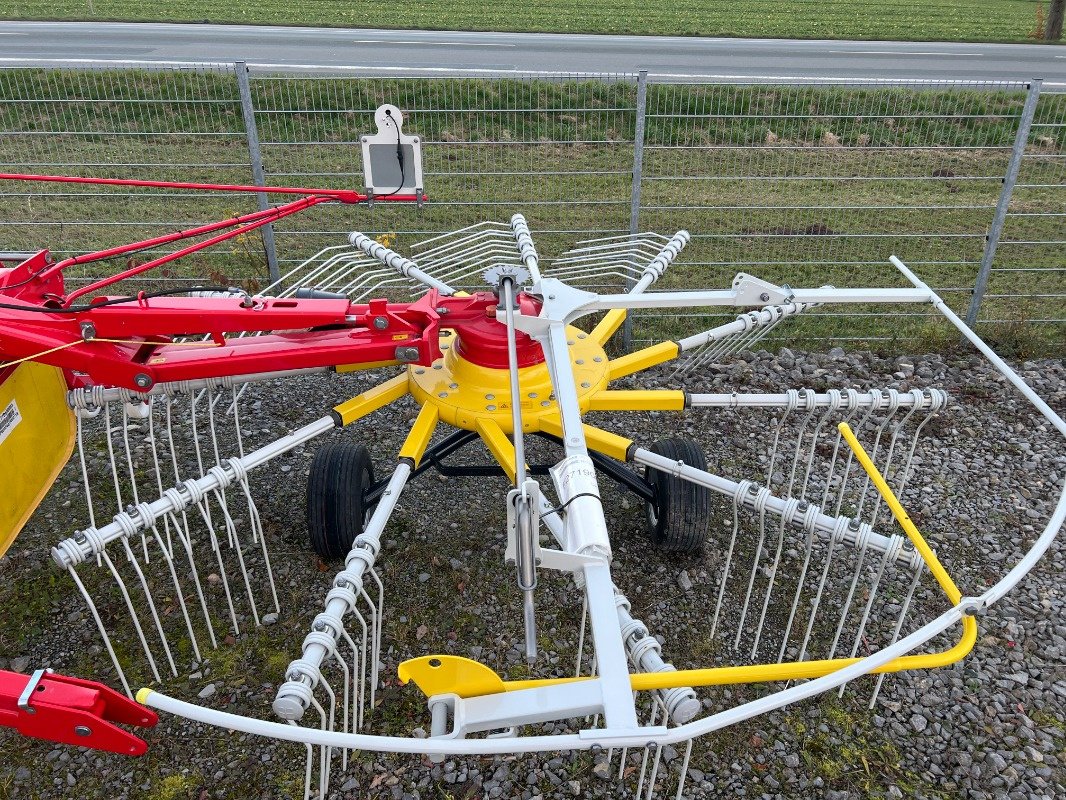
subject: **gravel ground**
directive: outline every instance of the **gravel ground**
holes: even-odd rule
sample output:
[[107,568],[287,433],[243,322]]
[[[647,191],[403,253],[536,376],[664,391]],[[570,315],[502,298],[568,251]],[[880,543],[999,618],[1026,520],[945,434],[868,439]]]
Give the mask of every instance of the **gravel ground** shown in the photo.
[[[685,797],[1008,797],[1028,800],[1066,796],[1066,625],[1061,539],[1020,586],[982,618],[975,652],[953,667],[889,677],[872,711],[867,706],[874,680],[857,680],[841,698],[833,692],[720,731],[695,743]],[[965,353],[892,360],[868,354],[782,352],[748,354],[706,369],[692,390],[780,391],[786,388],[940,387],[952,394],[951,406],[923,431],[915,477],[902,499],[965,594],[976,594],[1004,574],[1041,531],[1066,477],[1066,448],[984,362]],[[444,651],[477,658],[509,677],[522,677],[520,605],[511,570],[501,568],[504,482],[498,479],[442,478],[430,472],[407,490],[386,535],[380,564],[388,589],[381,699],[371,730],[406,734],[429,725],[423,699],[394,679],[396,663],[410,656]],[[148,735],[149,755],[133,760],[2,735],[0,797],[291,798],[302,785],[301,749],[166,718]],[[180,679],[163,681],[166,692],[224,709],[268,717],[274,691],[328,588],[335,567],[319,563],[305,545],[302,485],[317,442],[275,461],[254,478],[276,571],[283,612],[269,625],[229,638],[201,664],[178,652]],[[38,667],[114,680],[94,628],[69,579],[52,569],[46,549],[85,521],[74,469],[70,466],[0,566],[0,667],[28,671]],[[620,782],[618,764],[586,753],[538,757],[456,759],[433,765],[424,759],[355,753],[344,770],[335,765],[331,797],[616,797],[633,790],[641,755],[631,753]],[[654,550],[645,539],[640,502],[604,486],[615,550],[614,575],[639,616],[664,640],[664,656],[682,669],[709,655],[706,620],[716,597],[721,554],[714,531],[704,556],[668,556]],[[645,444],[668,435],[688,435],[702,442],[713,468],[733,477],[751,469],[772,428],[763,413],[701,410],[685,414],[642,413],[591,420]],[[264,441],[278,436],[375,382],[375,376],[308,377],[275,386],[251,386],[243,402],[245,421]],[[580,602],[565,579],[543,573],[538,601],[543,656],[536,675],[571,673]],[[380,476],[385,473],[415,409],[408,400],[359,423],[353,434],[370,444]],[[1061,360],[1017,364],[1025,379],[1061,413],[1066,405],[1066,370]],[[728,707],[767,690],[756,686],[699,691],[708,710]],[[908,622],[921,621],[945,608],[934,584],[920,584]],[[669,385],[668,369],[642,376],[642,386]],[[663,754],[675,776],[680,758],[670,750]],[[91,470],[106,480],[104,462],[93,460]],[[123,611],[107,620],[121,632]]]

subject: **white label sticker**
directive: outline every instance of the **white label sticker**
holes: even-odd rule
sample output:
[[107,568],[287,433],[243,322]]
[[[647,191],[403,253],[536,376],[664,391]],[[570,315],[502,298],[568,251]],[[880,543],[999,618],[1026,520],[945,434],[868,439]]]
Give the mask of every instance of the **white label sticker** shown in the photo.
[[20,423],[22,420],[21,414],[15,400],[13,398],[0,414],[0,444],[2,444]]
[[581,453],[568,457],[553,466],[550,470],[560,501],[565,504],[579,494],[587,494],[599,497],[595,466],[590,457]]

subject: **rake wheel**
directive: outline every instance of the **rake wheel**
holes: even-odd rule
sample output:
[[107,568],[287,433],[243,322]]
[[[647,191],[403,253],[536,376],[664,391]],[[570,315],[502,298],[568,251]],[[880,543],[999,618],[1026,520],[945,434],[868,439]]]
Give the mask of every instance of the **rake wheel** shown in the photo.
[[[648,466],[645,473],[645,480],[655,491],[655,500],[646,504],[649,537],[656,547],[665,551],[696,554],[702,550],[710,522],[711,490]],[[679,437],[661,440],[648,447],[650,451],[703,471],[707,469],[706,459],[700,447],[691,439]]]
[[[980,596],[965,596],[900,503],[933,486],[937,503],[954,485],[914,484],[915,468],[943,459],[920,432],[950,401],[942,388],[857,387],[851,378],[828,390],[772,386],[762,392],[655,388],[656,383],[721,374],[719,364],[763,340],[778,324],[823,305],[930,304],[971,341],[1056,430],[1066,435],[1066,423],[901,261],[891,261],[914,288],[790,288],[739,272],[728,289],[646,292],[685,247],[690,235],[609,237],[581,244],[542,273],[526,220],[516,214],[509,223],[485,223],[433,238],[417,248],[421,264],[356,231],[345,246],[327,248],[257,296],[207,287],[184,299],[159,292],[58,309],[50,300],[62,287],[43,250],[0,281],[18,294],[0,310],[0,353],[20,373],[1,382],[0,453],[37,452],[50,417],[71,420],[74,432],[47,440],[60,463],[76,447],[90,524],[54,546],[51,558],[75,581],[130,701],[112,719],[148,727],[157,719],[145,706],[223,729],[305,745],[303,798],[326,797],[336,768],[347,773],[352,750],[461,757],[584,750],[618,752],[622,780],[641,762],[635,795],[648,798],[672,782],[670,760],[679,763],[675,797],[683,796],[695,739],[875,673],[871,707],[886,674],[947,666],[962,659],[978,642],[978,615],[1008,592],[1049,548],[1066,514],[1066,493],[1043,532],[1017,566]],[[389,577],[382,543],[406,485],[432,467],[442,474],[508,478],[503,557],[520,593],[528,676],[514,680],[465,655],[457,638],[445,653],[409,641],[383,652],[383,642],[406,629],[384,625]],[[173,697],[163,689],[179,672],[186,641],[197,665],[206,650],[288,611],[275,586],[264,525],[249,472],[404,400],[419,407],[386,479],[375,483],[368,450],[346,439],[316,452],[307,485],[307,520],[312,547],[326,560],[346,556],[271,704],[279,723]],[[699,552],[714,517],[721,555],[700,578],[705,590],[656,623],[684,636],[702,616],[709,624],[707,661],[669,663],[669,637],[655,634],[637,615],[649,571],[643,563],[627,598],[611,572],[635,565],[614,555],[598,478],[608,477],[646,499],[651,540],[663,552]],[[246,384],[319,372],[400,368],[297,430],[269,440],[238,411]],[[704,452],[688,438],[665,438],[649,448],[586,420],[603,413],[683,413],[690,408],[759,416],[743,428],[713,413],[700,423],[756,432],[758,441],[713,439],[714,459],[732,475],[710,473]],[[754,308],[698,333],[610,357],[604,348],[631,312],[650,308]],[[400,736],[378,722],[366,733],[390,660],[398,678],[423,692],[430,725],[420,736]],[[564,586],[582,601],[573,669],[542,658],[538,615],[555,608]],[[141,753],[145,743],[128,733],[104,740],[96,715],[87,741],[61,707],[56,721],[29,734],[118,752]],[[73,372],[64,406],[61,383],[53,381],[51,412],[30,418],[33,397],[49,387],[20,354],[51,343],[30,360]],[[0,701],[21,708],[56,677],[42,669],[29,676],[0,672]],[[476,498],[431,492],[419,521],[432,528],[455,502],[480,511]],[[555,442],[564,452],[555,465],[530,463],[524,441],[533,435]],[[105,626],[92,592],[125,603],[131,627]],[[131,677],[160,686],[133,691],[111,639],[144,652]],[[115,491],[94,491],[88,466],[103,445]],[[35,502],[3,505],[15,532],[0,530],[0,551],[34,509]],[[480,441],[496,464],[448,461],[461,447]],[[605,276],[626,279],[630,291],[614,295],[580,289],[567,280],[600,288]],[[423,291],[413,302],[391,302],[381,294],[411,282]],[[752,694],[729,690],[705,708],[697,688],[758,686]],[[538,593],[540,572],[570,579]],[[679,363],[669,379],[648,371],[673,360]],[[42,469],[28,496],[55,480]],[[349,298],[301,297],[305,289]],[[518,649],[505,629],[496,644]],[[472,572],[475,592],[493,589]],[[46,702],[31,717],[47,722]],[[593,327],[580,320],[606,311]]]
[[356,536],[363,531],[367,514],[366,492],[373,483],[373,468],[369,451],[365,446],[348,442],[332,442],[320,448],[316,453],[311,464],[307,485],[307,521],[310,544],[315,553],[327,560],[336,560],[344,557],[349,551]]

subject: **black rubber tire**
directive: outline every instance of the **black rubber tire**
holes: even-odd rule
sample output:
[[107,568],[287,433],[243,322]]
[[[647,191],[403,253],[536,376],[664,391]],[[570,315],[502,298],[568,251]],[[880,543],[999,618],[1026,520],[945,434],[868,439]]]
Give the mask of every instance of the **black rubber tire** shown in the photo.
[[[708,534],[711,512],[711,490],[648,466],[643,477],[655,492],[655,501],[646,504],[649,536],[656,547],[665,551],[684,553],[697,553],[702,550]],[[684,438],[672,438],[659,441],[647,448],[652,452],[670,459],[683,461],[687,465],[704,471],[708,467],[703,451],[694,441]]]
[[347,441],[338,441],[324,445],[315,453],[308,477],[306,499],[306,517],[310,543],[313,551],[326,560],[337,560],[347,555],[355,538],[364,528],[369,509],[365,501],[366,493],[374,482],[371,458],[367,447]]

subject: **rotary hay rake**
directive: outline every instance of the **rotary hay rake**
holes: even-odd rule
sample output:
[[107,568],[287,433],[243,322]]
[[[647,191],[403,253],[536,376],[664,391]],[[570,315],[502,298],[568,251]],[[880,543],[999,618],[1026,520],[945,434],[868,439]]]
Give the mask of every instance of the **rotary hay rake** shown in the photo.
[[[125,753],[143,753],[144,743],[116,723],[151,726],[157,710],[226,729],[305,745],[304,796],[325,796],[352,749],[449,757],[581,750],[604,751],[639,796],[683,796],[695,738],[874,674],[872,705],[887,673],[949,665],[966,656],[977,639],[976,617],[1019,582],[1049,546],[1066,515],[1066,494],[1024,558],[983,595],[964,596],[900,504],[920,462],[923,426],[953,401],[940,389],[789,389],[775,393],[702,393],[681,389],[619,388],[662,364],[677,363],[668,383],[696,384],[707,366],[749,348],[796,316],[832,304],[930,304],[963,334],[1059,433],[1066,424],[901,261],[891,260],[912,288],[788,288],[740,273],[727,290],[647,292],[688,243],[687,232],[594,240],[543,261],[524,217],[483,223],[417,245],[411,259],[356,231],[347,246],[327,248],[255,297],[224,287],[72,303],[115,279],[64,294],[61,269],[43,252],[4,273],[0,350],[5,356],[0,442],[11,493],[3,510],[5,550],[72,453],[86,498],[87,524],[51,550],[91,613],[123,696],[101,685],[48,673],[2,673],[0,720],[29,735]],[[452,474],[507,476],[505,550],[521,599],[527,675],[513,680],[455,653],[424,653],[398,664],[398,678],[426,694],[427,738],[396,735],[376,720],[385,660],[384,616],[396,598],[379,572],[384,532],[410,480],[433,468]],[[387,478],[375,481],[369,451],[346,436],[334,436],[314,454],[307,486],[307,521],[312,548],[324,559],[344,559],[272,703],[259,717],[233,714],[167,694],[176,675],[199,664],[227,636],[236,637],[288,611],[279,600],[271,556],[269,490],[253,481],[257,469],[409,396],[419,407]],[[625,596],[615,584],[599,477],[607,477],[644,501],[652,544],[677,553],[710,552],[717,586],[695,620],[712,663],[678,670],[639,610],[648,598]],[[713,407],[760,418],[765,435],[748,449],[748,464],[713,470],[696,442],[676,435],[644,446],[586,420],[630,411],[680,411]],[[396,374],[281,438],[265,438],[248,406],[250,384],[312,373],[386,369]],[[634,308],[751,308],[704,332],[611,358],[607,343]],[[538,581],[560,575],[581,603],[573,674],[540,659]],[[363,195],[305,191],[307,198],[229,222],[238,232],[319,202],[363,202]],[[497,463],[493,468],[448,463],[449,456],[479,440]],[[930,585],[942,593],[939,608],[914,603]],[[562,451],[549,465],[532,464],[531,453]],[[419,297],[412,303],[379,299],[399,289]],[[143,250],[141,242],[89,258]],[[136,690],[135,676],[158,687]],[[577,323],[601,312],[593,327]]]

